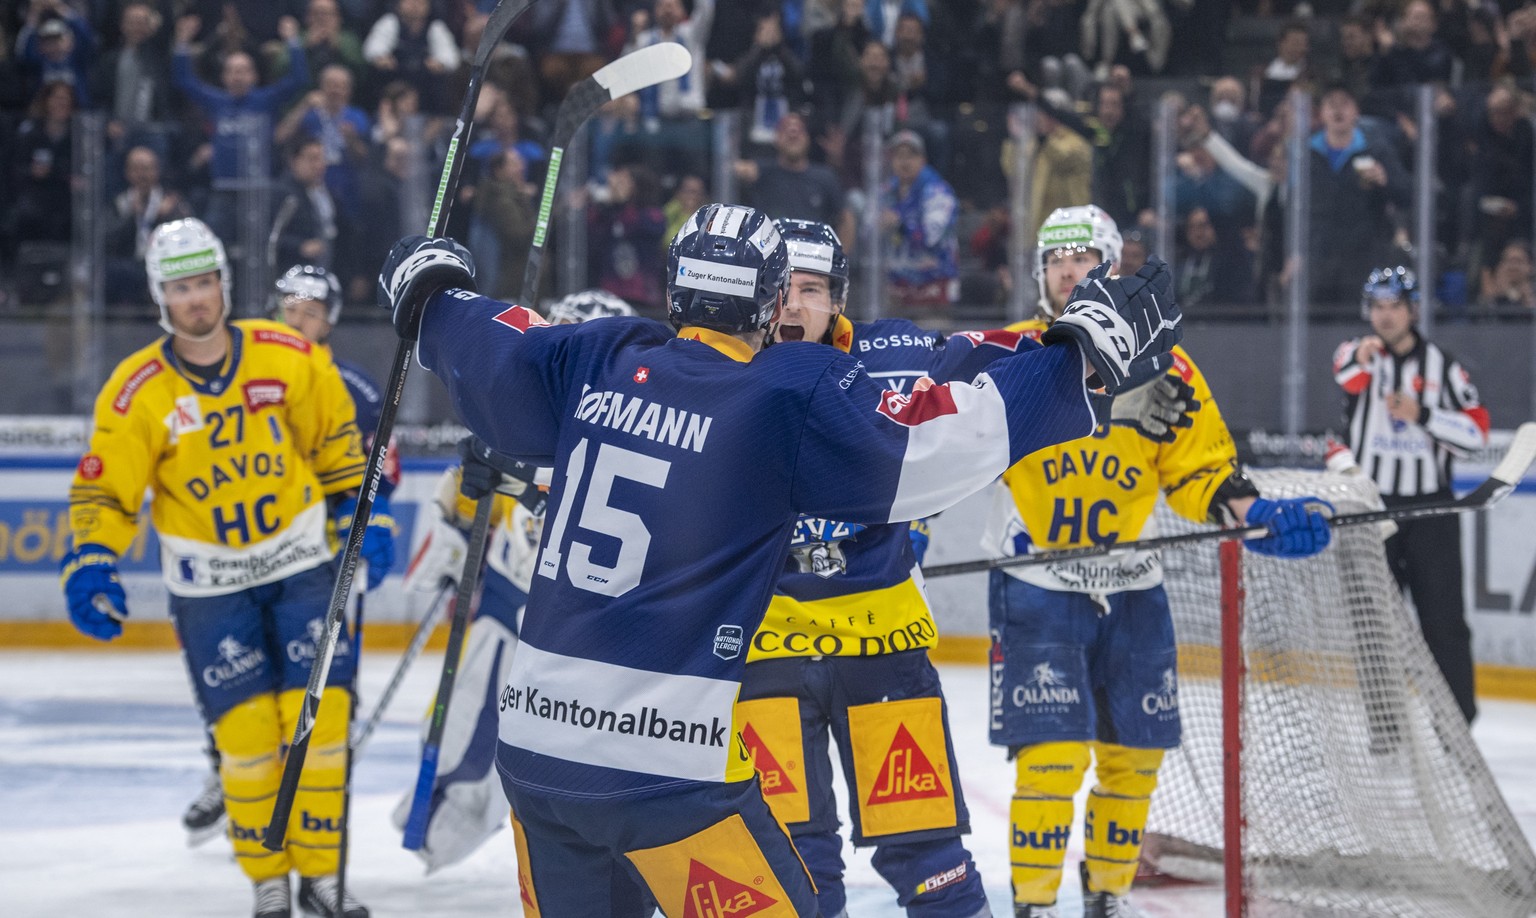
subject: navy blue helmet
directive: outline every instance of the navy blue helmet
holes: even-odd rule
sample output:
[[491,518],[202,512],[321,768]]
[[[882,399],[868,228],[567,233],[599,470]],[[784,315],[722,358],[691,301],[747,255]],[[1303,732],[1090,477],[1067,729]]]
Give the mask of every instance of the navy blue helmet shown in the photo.
[[275,292],[272,307],[273,316],[280,320],[283,306],[288,300],[312,300],[325,304],[328,322],[333,326],[338,323],[343,303],[341,286],[337,277],[325,268],[310,264],[296,264],[287,270],[275,283]]
[[800,219],[781,219],[774,222],[786,244],[791,271],[803,271],[828,276],[832,301],[841,304],[846,302],[849,276],[849,268],[845,251],[834,229],[823,222]]
[[700,208],[681,228],[668,249],[668,308],[670,324],[679,329],[690,324],[735,334],[767,328],[773,320],[780,298],[788,284],[789,268],[787,249],[778,231],[765,215],[749,207],[709,204]]
[[1362,317],[1368,319],[1372,302],[1377,299],[1402,299],[1412,307],[1417,307],[1420,299],[1419,286],[1413,270],[1400,266],[1378,268],[1372,271],[1363,287],[1362,298]]

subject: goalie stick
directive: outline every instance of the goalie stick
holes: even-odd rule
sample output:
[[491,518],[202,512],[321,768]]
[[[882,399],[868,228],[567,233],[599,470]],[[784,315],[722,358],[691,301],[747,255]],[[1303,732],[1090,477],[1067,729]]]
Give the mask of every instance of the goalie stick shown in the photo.
[[[521,300],[536,305],[542,269],[543,249],[565,149],[585,122],[609,101],[684,75],[692,65],[692,56],[683,45],[668,42],[636,50],[603,67],[571,88],[558,110],[536,224],[525,273]],[[470,600],[477,586],[494,496],[488,493],[477,498],[476,508],[441,676],[402,842],[407,850],[420,850],[425,843],[442,737],[470,609]],[[531,469],[497,454],[475,437],[470,447],[479,461],[513,477],[531,476]]]
[[350,744],[354,755],[359,757],[380,722],[410,667],[420,655],[429,639],[437,621],[438,612],[444,600],[453,589],[451,585],[445,585],[437,594],[419,623],[391,677],[368,719],[352,738]]
[[[326,681],[378,485],[415,344],[402,338],[397,345],[372,445],[369,450],[364,475],[322,631],[275,800],[273,812],[261,843],[269,851],[284,851],[286,832]],[[460,151],[465,149],[488,61],[510,25],[538,0],[498,0],[488,19],[474,56],[465,95],[449,145],[427,232],[435,238],[444,232],[463,166]]]
[[[1420,518],[1488,509],[1510,493],[1536,460],[1536,422],[1526,422],[1518,428],[1504,456],[1487,479],[1462,498],[1337,516],[1330,519],[1330,527],[1341,527]],[[1128,542],[1047,550],[1027,555],[952,563],[922,568],[925,579],[1020,566],[1044,564],[1088,558],[1105,557],[1215,540],[1253,539],[1272,534],[1267,526],[1245,526],[1234,528],[1206,530]]]
[[684,46],[673,42],[665,42],[636,50],[607,65],[574,86],[559,106],[551,142],[551,150],[520,297],[524,304],[537,309],[545,239],[548,230],[558,178],[565,150],[583,124],[605,104],[629,94],[681,76],[692,67],[691,55]]

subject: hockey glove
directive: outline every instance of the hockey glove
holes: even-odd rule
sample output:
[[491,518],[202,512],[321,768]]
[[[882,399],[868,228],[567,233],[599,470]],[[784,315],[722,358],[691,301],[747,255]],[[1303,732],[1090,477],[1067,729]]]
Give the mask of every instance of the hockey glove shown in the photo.
[[1102,386],[1109,395],[1116,395],[1136,378],[1144,378],[1146,361],[1170,351],[1182,338],[1181,315],[1172,293],[1172,276],[1166,262],[1153,256],[1136,274],[1128,278],[1110,277],[1108,261],[1094,268],[1071,293],[1071,302],[1040,338],[1045,345],[1068,340],[1077,344],[1094,372],[1089,386]]
[[1254,553],[1279,557],[1302,558],[1311,556],[1325,550],[1331,539],[1331,528],[1328,522],[1334,511],[1332,504],[1318,498],[1310,496],[1275,500],[1257,498],[1246,513],[1246,524],[1250,526],[1266,525],[1271,531],[1270,535],[1244,541],[1245,546]]
[[456,587],[462,575],[468,543],[463,532],[447,520],[439,518],[413,558],[404,576],[404,588],[409,591],[433,594],[448,586]]
[[1171,443],[1176,439],[1178,429],[1192,427],[1194,413],[1200,409],[1202,402],[1194,397],[1195,389],[1176,374],[1163,374],[1152,381],[1122,392],[1114,397],[1111,409],[1111,421],[1113,425],[1129,427],[1148,439],[1160,443]]
[[919,566],[923,563],[930,542],[931,530],[926,520],[912,520],[909,527],[909,539],[916,561]]
[[75,548],[62,559],[61,580],[68,605],[70,619],[79,631],[98,640],[109,641],[123,632],[121,621],[127,617],[126,595],[119,578],[116,554],[101,545],[88,543]]
[[472,435],[460,441],[459,451],[464,460],[461,492],[467,497],[478,500],[480,495],[493,491],[513,498],[535,516],[542,516],[547,506],[547,490],[538,486],[534,480],[539,468],[496,452],[480,439]]
[[[394,523],[388,498],[380,493],[375,498],[365,532],[360,556],[368,564],[366,591],[372,591],[381,584],[393,566],[394,560]],[[336,507],[336,525],[339,538],[345,539],[350,529],[357,504],[357,497],[346,497]]]
[[437,292],[451,287],[474,291],[474,264],[470,252],[452,239],[411,235],[399,240],[388,254],[378,279],[378,300],[380,305],[392,311],[392,319],[398,335],[405,340],[415,341],[419,334],[421,319],[426,302]]

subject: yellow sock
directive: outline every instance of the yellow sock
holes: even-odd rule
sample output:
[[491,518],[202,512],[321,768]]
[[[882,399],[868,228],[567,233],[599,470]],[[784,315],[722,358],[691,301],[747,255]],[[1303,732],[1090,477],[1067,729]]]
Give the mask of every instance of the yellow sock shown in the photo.
[[254,882],[286,875],[292,867],[286,852],[270,852],[262,846],[281,776],[281,759],[279,753],[282,741],[276,698],[268,693],[251,698],[225,713],[213,727],[214,742],[221,755],[220,772],[228,816],[228,832],[237,861],[243,872]]
[[1016,791],[1010,807],[1010,862],[1014,901],[1021,904],[1047,905],[1055,902],[1074,815],[1073,796],[1079,787],[1089,759],[1088,746],[1080,742],[1053,742],[1026,747],[1020,751],[1016,761]]
[[1090,793],[1085,820],[1085,850],[1089,889],[1122,897],[1129,892],[1136,875],[1150,804],[1164,750],[1158,749],[1138,749],[1110,744],[1095,743],[1098,783]]
[[[290,819],[286,848],[295,869],[304,877],[324,876],[338,872],[343,799],[351,700],[350,693],[345,688],[329,687],[324,690]],[[305,689],[293,689],[282,693],[279,702],[286,735],[291,737],[305,694]]]

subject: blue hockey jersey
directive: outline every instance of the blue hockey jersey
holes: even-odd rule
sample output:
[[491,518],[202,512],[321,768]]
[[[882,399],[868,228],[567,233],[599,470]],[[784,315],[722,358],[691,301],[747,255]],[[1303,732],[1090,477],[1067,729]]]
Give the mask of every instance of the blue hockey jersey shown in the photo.
[[[789,558],[763,621],[753,637],[749,660],[804,656],[869,656],[936,646],[937,632],[905,524],[866,526],[814,517],[801,517],[794,530]],[[918,379],[926,376],[938,382],[969,381],[993,360],[1040,346],[1020,333],[1002,331],[966,332],[948,336],[924,329],[905,319],[887,319],[855,324],[840,316],[832,332],[833,345],[858,357],[870,377],[893,391],[911,393]],[[841,472],[848,477],[863,474],[852,464]]]
[[550,328],[532,311],[453,289],[436,295],[426,307],[418,360],[442,379],[464,422],[495,450],[553,470],[549,509],[517,655],[500,698],[499,766],[509,780],[533,792],[592,799],[671,793],[696,783],[746,779],[752,764],[731,720],[748,645],[782,571],[793,527],[801,513],[869,525],[929,516],[983,487],[1024,454],[1092,431],[1082,358],[1074,346],[1040,348],[998,361],[971,386],[919,386],[914,393],[888,392],[855,357],[826,347],[779,345],[755,355],[738,339],[705,329],[669,330],[649,320],[621,318]]

